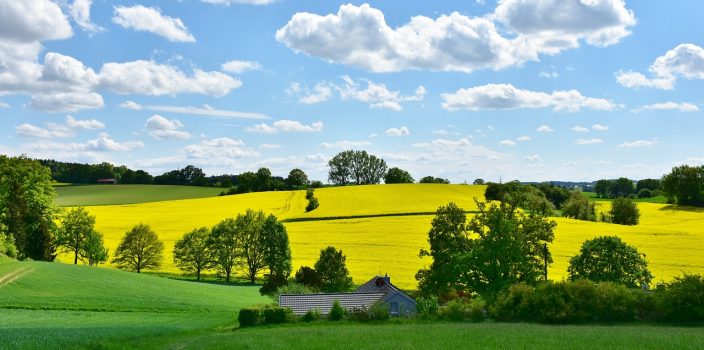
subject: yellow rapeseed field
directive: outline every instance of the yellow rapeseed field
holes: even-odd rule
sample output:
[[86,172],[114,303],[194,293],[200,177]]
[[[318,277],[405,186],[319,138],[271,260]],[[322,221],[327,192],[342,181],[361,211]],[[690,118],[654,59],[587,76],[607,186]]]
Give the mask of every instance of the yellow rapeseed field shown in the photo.
[[[473,197],[481,197],[483,186],[452,185],[384,185],[318,189],[316,195],[320,201],[320,207],[311,213],[305,213],[305,192],[272,192],[210,198],[125,205],[86,207],[97,219],[96,229],[104,233],[107,245],[113,253],[125,231],[141,221],[151,225],[166,245],[163,271],[178,272],[172,263],[173,243],[186,232],[196,227],[210,226],[227,217],[233,217],[249,208],[258,209],[277,215],[280,219],[397,213],[430,212],[450,201],[455,201],[468,210],[474,210]],[[360,284],[373,275],[388,273],[399,287],[415,288],[415,272],[431,261],[418,258],[419,249],[427,247],[427,235],[433,215],[418,215],[307,221],[286,223],[290,238],[294,268],[314,263],[321,249],[329,245],[342,249],[347,256],[348,267],[355,281]],[[675,208],[664,204],[639,203],[642,223],[636,227],[553,218],[558,224],[551,250],[555,260],[549,271],[550,279],[564,279],[570,257],[576,254],[584,240],[601,235],[618,235],[645,254],[656,281],[668,281],[684,272],[704,273],[704,209]],[[608,210],[608,203],[602,203],[602,209]]]

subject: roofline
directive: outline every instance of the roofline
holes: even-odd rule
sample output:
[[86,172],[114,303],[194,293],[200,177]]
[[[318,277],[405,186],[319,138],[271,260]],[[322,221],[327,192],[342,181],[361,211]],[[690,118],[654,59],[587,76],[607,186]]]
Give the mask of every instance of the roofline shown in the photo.
[[382,292],[341,292],[339,293],[321,293],[299,294],[280,294],[279,296],[296,296],[315,295],[377,295],[379,294],[384,295],[388,293]]

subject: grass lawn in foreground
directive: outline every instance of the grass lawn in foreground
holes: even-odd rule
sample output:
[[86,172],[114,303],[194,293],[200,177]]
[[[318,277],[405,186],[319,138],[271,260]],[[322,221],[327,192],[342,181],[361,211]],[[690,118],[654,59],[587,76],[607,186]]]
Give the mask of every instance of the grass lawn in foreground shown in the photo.
[[158,185],[75,185],[73,186],[61,186],[55,187],[57,194],[55,203],[60,206],[78,206],[101,205],[128,204],[185,199],[201,198],[218,196],[219,193],[223,191],[223,188],[190,186]]

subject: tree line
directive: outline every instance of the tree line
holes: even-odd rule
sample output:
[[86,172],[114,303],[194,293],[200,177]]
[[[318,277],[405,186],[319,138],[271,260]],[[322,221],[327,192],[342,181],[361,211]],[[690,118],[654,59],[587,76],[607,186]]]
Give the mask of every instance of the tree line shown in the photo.
[[[364,185],[379,184],[382,180],[387,184],[415,183],[415,181],[408,171],[396,167],[388,168],[387,164],[385,160],[365,151],[355,150],[348,150],[339,153],[329,160],[328,165],[329,170],[328,175],[328,181],[333,184],[343,186],[351,184],[356,185]],[[449,180],[441,178],[436,178],[432,176],[425,176],[418,182],[423,183],[435,183],[450,184]]]

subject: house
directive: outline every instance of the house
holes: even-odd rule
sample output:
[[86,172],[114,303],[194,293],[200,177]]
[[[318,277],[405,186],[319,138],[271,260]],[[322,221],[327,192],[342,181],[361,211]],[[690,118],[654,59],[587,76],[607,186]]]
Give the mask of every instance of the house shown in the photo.
[[350,293],[323,293],[298,295],[288,294],[283,294],[279,296],[279,305],[282,307],[287,307],[291,309],[295,315],[302,315],[312,310],[317,310],[322,314],[328,314],[334,302],[337,300],[343,308],[350,310],[356,308],[364,308],[368,309],[374,305],[380,303],[388,308],[391,316],[410,316],[416,313],[416,301],[404,293],[390,282],[390,277],[386,276],[382,277],[376,276]]
[[107,179],[108,178],[104,179],[98,179],[97,182],[99,184],[117,184],[117,180],[113,178]]

